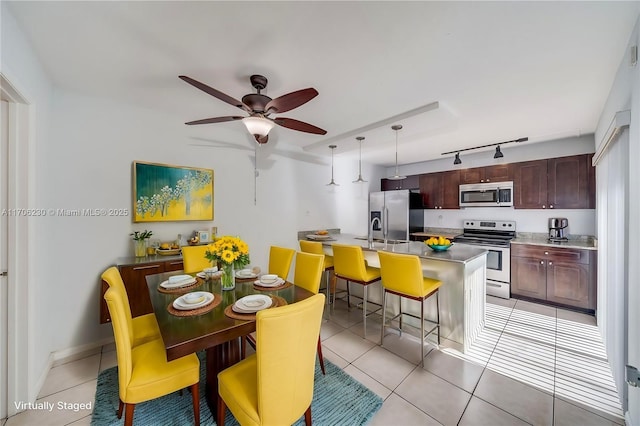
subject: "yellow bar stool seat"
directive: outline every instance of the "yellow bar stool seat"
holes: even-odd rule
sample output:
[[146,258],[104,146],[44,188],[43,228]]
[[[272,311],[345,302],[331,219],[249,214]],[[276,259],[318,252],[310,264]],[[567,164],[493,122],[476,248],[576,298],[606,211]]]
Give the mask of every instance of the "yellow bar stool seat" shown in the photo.
[[326,279],[325,281],[326,295],[326,303],[329,304],[331,303],[330,293],[333,292],[335,299],[335,285],[332,286],[330,283],[330,276],[331,272],[334,268],[333,256],[326,255],[324,252],[322,243],[317,241],[299,240],[301,251],[307,253],[311,253],[320,255],[324,255],[323,272],[327,274],[325,275]]
[[[415,255],[400,254],[381,251],[377,253],[380,261],[380,269],[382,278],[383,294],[382,323],[380,343],[383,347],[386,317],[386,303],[387,293],[389,293],[420,302],[421,348],[421,363],[424,368],[424,340],[432,333],[437,330],[438,346],[440,342],[440,323],[439,300],[439,289],[442,285],[441,281],[423,277],[422,269],[419,257]],[[436,295],[436,312],[437,318],[433,327],[425,333],[424,301],[433,295]],[[399,317],[400,329],[402,329],[402,315],[415,316],[410,314],[402,312],[402,303],[399,303],[400,309],[398,314],[392,320]]]
[[350,282],[361,284],[363,287],[363,296],[362,300],[363,314],[363,325],[366,336],[367,301],[367,287],[381,279],[380,269],[370,267],[366,264],[363,253],[362,248],[356,245],[352,245],[332,244],[334,263],[334,274],[336,278],[340,278],[346,280],[347,292],[347,299],[348,307],[350,307]]
[[132,336],[132,346],[135,347],[152,340],[160,338],[161,334],[154,314],[147,314],[136,317],[132,317],[131,310],[125,286],[119,271],[116,266],[108,268],[100,277],[108,284],[110,289],[117,291],[123,295],[123,306],[125,318],[127,324],[129,335]]
[[212,263],[205,257],[205,252],[209,249],[208,245],[201,245],[197,246],[182,246],[183,266],[184,273],[188,274],[192,274],[200,272],[207,268],[212,267]]

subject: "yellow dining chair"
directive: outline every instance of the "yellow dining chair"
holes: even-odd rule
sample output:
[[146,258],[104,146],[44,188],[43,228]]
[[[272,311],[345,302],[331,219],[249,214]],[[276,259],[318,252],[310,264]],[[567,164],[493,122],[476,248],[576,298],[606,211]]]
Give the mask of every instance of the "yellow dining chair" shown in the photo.
[[[415,255],[400,254],[381,251],[378,253],[380,262],[383,288],[383,300],[382,327],[380,343],[382,347],[384,337],[387,293],[393,294],[420,302],[421,346],[421,363],[424,368],[424,340],[432,333],[437,330],[438,346],[440,342],[440,335],[439,290],[441,281],[423,277],[422,269],[419,257]],[[436,298],[436,311],[437,319],[433,328],[425,334],[424,301],[435,294]],[[402,315],[415,316],[407,313],[403,314],[400,303],[399,314],[390,320],[400,317],[400,329],[402,329]]]
[[350,291],[349,286],[350,282],[354,282],[363,285],[363,295],[362,299],[363,317],[363,325],[366,336],[367,301],[367,287],[375,282],[380,281],[381,277],[379,269],[370,267],[366,264],[361,246],[353,245],[332,244],[334,263],[334,273],[337,278],[343,278],[346,282],[348,307],[350,307]]
[[194,353],[172,361],[166,362],[166,353],[162,339],[155,339],[135,347],[131,344],[133,340],[129,331],[123,294],[113,288],[109,288],[104,295],[111,317],[115,340],[118,369],[119,405],[117,416],[121,419],[123,408],[125,412],[124,426],[129,426],[133,425],[134,410],[136,404],[157,398],[189,386],[192,394],[194,416],[194,424],[199,425],[200,421],[199,400],[199,359]]
[[287,281],[287,279],[295,252],[293,249],[275,246],[271,246],[270,249],[268,271],[269,274],[275,274]]
[[322,243],[317,241],[299,240],[300,246],[302,252],[324,255],[324,261],[323,270],[326,274],[325,287],[326,285],[326,303],[329,304],[331,303],[330,293],[333,292],[335,297],[335,282],[330,283],[330,275],[334,268],[333,261],[333,256],[326,255],[324,252]]
[[191,274],[203,271],[206,268],[212,267],[212,262],[205,258],[205,254],[208,249],[208,245],[200,245],[196,246],[186,246],[182,247],[183,265],[184,273]]
[[285,306],[259,311],[256,316],[257,353],[218,373],[218,388],[219,394],[217,416],[217,425],[223,426],[227,406],[240,425],[291,425],[304,414],[306,426],[311,424],[311,405],[313,394],[316,344],[320,329],[325,295],[317,294],[302,301]]
[[160,337],[160,331],[154,314],[152,313],[138,316],[134,318],[132,316],[129,302],[125,286],[119,271],[116,266],[108,268],[100,277],[108,284],[110,289],[120,292],[123,296],[125,319],[127,323],[129,335],[132,336],[132,346],[135,347],[149,341]]

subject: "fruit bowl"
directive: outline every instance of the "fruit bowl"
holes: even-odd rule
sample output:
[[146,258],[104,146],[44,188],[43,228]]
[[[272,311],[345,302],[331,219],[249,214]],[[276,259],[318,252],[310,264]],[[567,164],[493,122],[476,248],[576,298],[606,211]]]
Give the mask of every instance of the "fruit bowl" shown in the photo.
[[428,247],[437,252],[440,252],[448,250],[452,245],[451,243],[447,245],[436,245],[428,244],[427,243]]

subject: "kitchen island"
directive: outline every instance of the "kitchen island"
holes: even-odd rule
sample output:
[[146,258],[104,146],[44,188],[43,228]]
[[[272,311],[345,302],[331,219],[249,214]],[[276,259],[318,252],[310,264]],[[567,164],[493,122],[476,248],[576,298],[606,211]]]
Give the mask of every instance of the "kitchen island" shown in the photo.
[[[454,341],[462,345],[464,351],[471,346],[484,326],[485,320],[485,304],[486,250],[464,245],[452,245],[449,250],[442,252],[434,252],[422,242],[411,241],[406,243],[386,244],[376,241],[371,245],[366,239],[344,234],[334,234],[331,241],[323,241],[325,253],[332,255],[331,245],[336,244],[358,245],[362,247],[365,259],[369,266],[379,268],[378,250],[404,254],[413,254],[420,257],[424,276],[440,280],[443,284],[439,290],[441,337]],[[402,298],[402,310],[419,316],[420,302]],[[368,290],[368,300],[379,304],[382,300],[382,289],[380,284],[376,283]],[[425,304],[425,318],[435,318],[436,308],[435,300],[429,299]],[[398,307],[397,298],[391,298],[387,307],[397,313]],[[352,286],[352,293],[361,292],[361,286]]]

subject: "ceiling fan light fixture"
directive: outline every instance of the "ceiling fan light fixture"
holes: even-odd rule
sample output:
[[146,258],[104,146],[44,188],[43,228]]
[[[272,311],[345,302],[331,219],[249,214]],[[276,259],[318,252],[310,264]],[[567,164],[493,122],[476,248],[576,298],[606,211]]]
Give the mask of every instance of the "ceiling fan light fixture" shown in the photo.
[[394,176],[389,177],[386,179],[393,180],[401,180],[406,179],[406,176],[400,175],[399,176],[398,169],[398,131],[402,129],[402,125],[394,125],[390,127],[395,131],[396,146],[395,147],[395,172]]
[[271,129],[275,126],[274,122],[263,117],[257,116],[250,116],[242,119],[242,121],[250,133],[255,136],[262,137],[267,136]]
[[460,158],[460,154],[459,152],[455,154],[455,158],[453,163],[454,165],[458,165],[462,163],[461,159]]
[[334,180],[334,151],[336,147],[337,149],[337,145],[328,145],[331,150],[331,181],[326,185],[329,186],[340,186]]
[[359,143],[359,174],[357,179],[352,182],[355,183],[366,183],[367,181],[363,179],[362,174],[361,168],[362,162],[361,158],[362,148],[362,141],[366,138],[362,136],[359,136],[355,138],[357,139]]
[[499,145],[497,146],[496,147],[496,151],[494,155],[494,159],[503,158],[504,156],[500,149],[500,145]]

